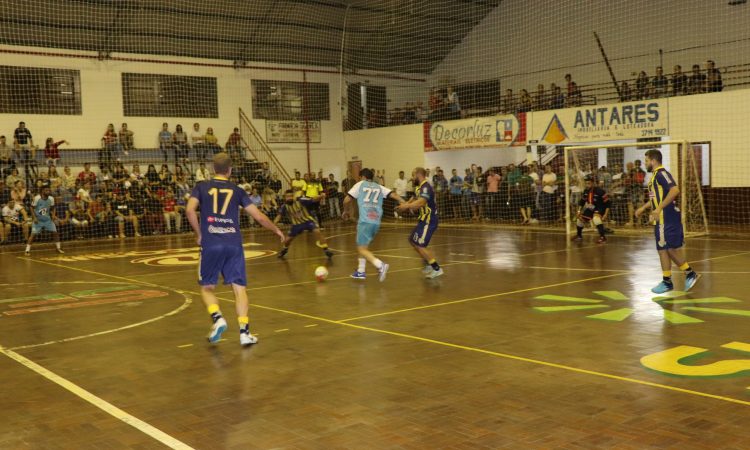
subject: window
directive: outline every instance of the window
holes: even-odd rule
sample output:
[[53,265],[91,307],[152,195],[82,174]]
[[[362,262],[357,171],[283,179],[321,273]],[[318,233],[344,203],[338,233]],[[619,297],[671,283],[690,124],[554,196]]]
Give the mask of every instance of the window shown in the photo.
[[258,119],[281,120],[330,120],[330,110],[329,87],[328,83],[311,83],[284,81],[258,80],[252,80],[253,117]]
[[122,80],[124,116],[218,118],[218,102],[216,78],[208,77],[179,76],[150,74],[122,73]]
[[80,71],[66,70],[43,68],[33,68],[9,66],[0,66],[0,113],[74,115],[81,115]]

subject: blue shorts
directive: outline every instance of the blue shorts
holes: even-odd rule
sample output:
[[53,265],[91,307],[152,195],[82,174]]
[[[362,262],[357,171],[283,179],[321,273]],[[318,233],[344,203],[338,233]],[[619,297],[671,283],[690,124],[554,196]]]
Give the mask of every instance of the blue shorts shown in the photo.
[[53,233],[57,232],[56,226],[54,222],[50,220],[51,221],[39,221],[32,224],[32,234],[38,234],[42,231],[45,230],[49,232]]
[[289,237],[295,237],[300,234],[306,231],[310,231],[310,232],[314,230],[318,227],[316,223],[312,221],[308,221],[301,224],[296,225],[292,225],[292,226],[289,232]]
[[424,248],[428,246],[432,236],[435,231],[437,230],[438,226],[437,220],[434,219],[428,224],[422,221],[418,222],[409,239],[412,244],[420,247]]
[[684,236],[682,224],[680,223],[675,225],[669,224],[659,224],[655,225],[655,237],[657,250],[680,249],[684,244]]
[[357,235],[356,240],[357,246],[366,246],[370,244],[379,230],[380,224],[363,222],[358,224],[357,229]]
[[216,245],[208,247],[202,247],[200,252],[199,269],[199,279],[198,284],[202,286],[217,285],[220,273],[224,281],[224,284],[235,284],[241,286],[247,286],[244,249],[241,245]]

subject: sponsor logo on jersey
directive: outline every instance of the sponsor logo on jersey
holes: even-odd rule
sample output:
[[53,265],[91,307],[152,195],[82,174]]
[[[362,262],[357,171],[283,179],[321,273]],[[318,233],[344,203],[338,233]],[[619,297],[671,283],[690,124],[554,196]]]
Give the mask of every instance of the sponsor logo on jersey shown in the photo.
[[211,225],[209,226],[208,227],[208,232],[212,234],[229,234],[236,233],[237,229],[234,227],[220,227]]
[[229,218],[223,218],[211,216],[210,215],[207,219],[208,224],[209,223],[217,223],[234,224],[234,223],[233,219]]

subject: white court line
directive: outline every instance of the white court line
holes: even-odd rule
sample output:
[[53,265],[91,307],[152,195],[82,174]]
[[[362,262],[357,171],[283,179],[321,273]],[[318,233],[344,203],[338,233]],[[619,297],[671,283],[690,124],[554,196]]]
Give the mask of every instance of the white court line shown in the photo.
[[39,343],[35,344],[31,344],[14,347],[11,350],[17,350],[35,348],[55,344],[68,342],[100,336],[115,333],[149,324],[177,314],[188,308],[192,303],[192,299],[184,293],[185,301],[177,308],[167,313],[139,322],[116,328],[84,335]]
[[193,448],[147,423],[133,416],[60,376],[25,357],[11,350],[0,347],[0,352],[31,370],[65,389],[80,398],[119,420],[133,427],[170,448],[182,450],[194,450]]

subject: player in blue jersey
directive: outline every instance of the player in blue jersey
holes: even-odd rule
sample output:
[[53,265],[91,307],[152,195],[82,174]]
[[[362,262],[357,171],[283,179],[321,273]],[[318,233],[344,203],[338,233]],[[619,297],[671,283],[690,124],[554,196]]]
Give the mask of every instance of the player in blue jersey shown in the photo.
[[285,216],[291,225],[288,237],[284,240],[282,250],[278,253],[278,258],[283,259],[287,253],[292,242],[296,237],[306,231],[312,233],[316,241],[316,245],[323,250],[325,254],[328,258],[332,258],[334,254],[329,248],[325,237],[321,232],[318,222],[308,210],[309,205],[320,202],[325,197],[325,193],[313,198],[303,196],[296,198],[293,190],[287,190],[284,195],[284,202],[279,209],[277,217],[274,219],[274,223],[278,223]]
[[433,188],[426,180],[426,170],[422,167],[415,169],[415,196],[410,201],[398,206],[396,211],[411,211],[418,210],[418,223],[410,236],[410,243],[418,254],[422,257],[426,264],[423,270],[425,277],[431,279],[443,275],[443,270],[437,262],[432,252],[427,248],[432,236],[438,227],[438,212]]
[[34,197],[31,208],[33,221],[31,233],[28,239],[24,255],[29,256],[32,243],[37,235],[46,230],[51,233],[58,253],[63,254],[61,247],[60,238],[55,224],[52,218],[52,210],[55,204],[54,198],[50,193],[50,188],[48,184],[44,184],[39,194]]
[[386,198],[392,197],[401,204],[405,203],[405,200],[389,189],[373,181],[373,172],[369,169],[364,169],[360,171],[361,180],[350,189],[347,196],[344,200],[344,219],[349,215],[348,210],[353,198],[359,206],[359,219],[357,227],[357,247],[360,257],[358,261],[358,268],[351,277],[357,279],[365,279],[366,262],[368,261],[379,271],[379,278],[381,282],[385,280],[389,265],[377,258],[368,248],[380,228],[381,220],[383,213],[383,204]]
[[[227,328],[227,323],[221,313],[215,293],[214,293],[220,274],[225,284],[231,284],[234,292],[240,332],[240,344],[246,346],[256,343],[258,338],[249,333],[248,302],[246,283],[245,257],[240,228],[240,208],[244,209],[255,221],[276,234],[283,240],[285,235],[253,204],[245,191],[233,183],[229,181],[232,169],[232,163],[228,153],[221,152],[213,156],[215,178],[198,183],[193,189],[186,208],[186,215],[197,237],[197,243],[201,247],[199,267],[199,283],[203,300],[213,321],[212,327],[208,337],[209,342],[214,343],[220,339],[222,334]],[[200,220],[197,212],[200,206]]]
[[645,159],[647,169],[652,175],[648,187],[650,200],[636,211],[636,217],[641,216],[646,210],[651,209],[650,217],[655,226],[656,247],[659,255],[663,274],[663,281],[651,290],[656,294],[662,294],[674,289],[671,270],[673,261],[685,274],[685,291],[689,291],[696,283],[700,277],[690,266],[686,259],[683,248],[684,242],[683,227],[681,213],[676,201],[680,193],[679,189],[670,173],[662,165],[662,154],[658,149],[647,150]]

